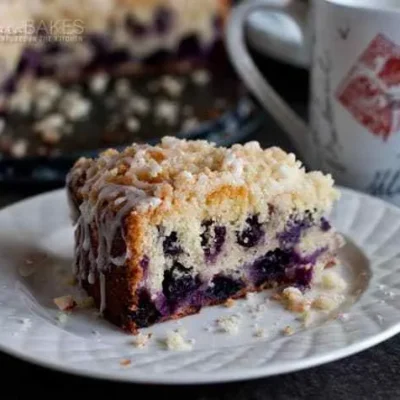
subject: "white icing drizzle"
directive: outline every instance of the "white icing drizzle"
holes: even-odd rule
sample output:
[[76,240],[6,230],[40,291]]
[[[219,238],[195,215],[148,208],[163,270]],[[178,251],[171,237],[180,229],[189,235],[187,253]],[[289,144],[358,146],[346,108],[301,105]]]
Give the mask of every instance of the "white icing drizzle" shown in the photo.
[[92,272],[91,271],[88,275],[88,280],[89,284],[94,284],[95,282],[95,274]]
[[[91,165],[86,169],[77,169],[78,173],[86,172],[86,179],[85,184],[82,188],[81,193],[86,194],[95,189],[99,190],[95,203],[85,199],[78,208],[80,216],[75,218],[77,233],[73,271],[81,283],[85,279],[92,285],[96,281],[95,276],[99,274],[100,280],[101,303],[100,312],[106,308],[105,289],[105,281],[104,272],[112,266],[121,267],[125,265],[130,256],[129,248],[125,249],[124,253],[117,256],[112,256],[112,248],[115,239],[119,233],[123,241],[126,242],[124,222],[129,213],[135,210],[143,210],[156,207],[161,204],[161,200],[154,197],[149,197],[145,190],[150,185],[145,182],[137,182],[136,186],[128,186],[107,182],[103,169],[98,169]],[[105,162],[105,169],[113,169],[119,157],[101,157]],[[94,226],[97,230],[97,239],[98,243],[95,249],[91,231]],[[74,177],[71,173],[67,179],[68,186]],[[125,160],[133,164],[133,160],[128,156]],[[70,206],[75,207],[74,203],[71,199]]]
[[104,312],[106,305],[106,284],[105,275],[102,273],[100,273],[100,295],[101,299],[100,306],[100,310],[99,310],[101,314]]

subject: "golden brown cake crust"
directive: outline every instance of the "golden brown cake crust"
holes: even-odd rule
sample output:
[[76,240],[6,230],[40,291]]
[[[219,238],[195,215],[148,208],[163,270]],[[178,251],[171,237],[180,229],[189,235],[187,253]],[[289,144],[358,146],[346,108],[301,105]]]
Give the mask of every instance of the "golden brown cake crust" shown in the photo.
[[294,154],[289,154],[276,147],[262,149],[257,142],[251,142],[244,145],[235,145],[230,148],[217,147],[205,141],[194,141],[165,137],[157,146],[134,144],[121,152],[110,149],[101,154],[97,160],[83,158],[77,161],[71,172],[69,179],[76,182],[87,173],[90,177],[82,187],[76,187],[77,195],[91,202],[95,202],[101,190],[120,190],[123,186],[135,190],[136,197],[133,206],[140,213],[157,210],[157,216],[162,217],[175,207],[199,207],[210,206],[238,193],[256,209],[264,208],[264,204],[273,204],[275,199],[289,209],[321,208],[327,210],[339,196],[339,192],[334,188],[333,178],[318,171],[306,172],[300,161],[295,158]]

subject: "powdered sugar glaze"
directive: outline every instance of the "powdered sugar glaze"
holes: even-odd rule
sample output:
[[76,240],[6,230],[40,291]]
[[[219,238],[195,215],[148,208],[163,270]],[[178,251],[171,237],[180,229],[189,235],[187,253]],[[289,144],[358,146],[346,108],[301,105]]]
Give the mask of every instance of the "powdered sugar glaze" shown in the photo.
[[[106,306],[105,297],[105,279],[104,272],[112,266],[124,266],[131,255],[125,246],[124,253],[114,257],[112,253],[112,247],[116,236],[120,234],[123,242],[126,242],[125,232],[123,223],[127,215],[133,210],[143,210],[147,207],[156,206],[162,201],[149,197],[144,190],[147,185],[139,184],[144,188],[113,183],[107,183],[107,174],[103,174],[105,170],[113,170],[119,159],[117,154],[106,153],[102,156],[103,168],[97,169],[97,165],[88,163],[86,159],[82,159],[77,162],[82,164],[67,176],[67,186],[71,185],[76,176],[84,173],[87,179],[81,190],[82,195],[86,197],[92,190],[97,190],[97,197],[96,202],[84,201],[79,205],[73,200],[71,192],[67,192],[71,213],[71,218],[76,226],[76,243],[73,266],[73,272],[78,278],[80,285],[84,279],[93,285],[96,281],[96,277],[100,278],[101,301],[100,311],[102,312]],[[92,231],[93,227],[97,227],[98,231],[97,240],[97,246],[95,246]],[[89,260],[90,270],[85,269],[85,261],[81,254],[86,254]],[[131,157],[125,157],[125,165],[132,162]],[[116,212],[110,212],[108,205],[112,205]]]

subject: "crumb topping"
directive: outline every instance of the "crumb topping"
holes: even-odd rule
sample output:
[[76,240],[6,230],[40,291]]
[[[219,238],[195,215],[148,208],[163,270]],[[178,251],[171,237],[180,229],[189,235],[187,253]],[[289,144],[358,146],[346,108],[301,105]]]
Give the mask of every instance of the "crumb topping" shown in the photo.
[[333,187],[333,178],[318,171],[306,172],[300,161],[296,160],[295,155],[287,153],[276,147],[263,150],[257,142],[251,142],[244,145],[236,144],[230,148],[218,147],[212,143],[200,140],[186,140],[170,137],[164,137],[159,145],[133,144],[121,152],[110,149],[102,153],[97,160],[85,158],[78,160],[69,175],[69,180],[79,181],[85,175],[86,179],[80,190],[81,196],[95,203],[99,196],[129,197],[136,209],[148,210],[161,207],[165,212],[177,204],[205,205],[218,201],[221,192],[232,192],[232,196],[240,194],[250,206],[260,209],[265,208],[266,203],[273,204],[276,199],[277,206],[301,209],[310,208],[329,209],[340,193]]

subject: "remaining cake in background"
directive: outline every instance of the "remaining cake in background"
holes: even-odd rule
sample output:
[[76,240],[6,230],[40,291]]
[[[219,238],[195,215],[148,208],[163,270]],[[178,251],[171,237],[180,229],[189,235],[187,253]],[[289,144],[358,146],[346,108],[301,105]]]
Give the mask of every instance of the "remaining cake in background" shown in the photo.
[[324,268],[335,263],[337,251],[343,242],[341,237],[328,222],[327,216],[339,194],[334,187],[331,177],[318,172],[306,172],[294,155],[275,147],[263,150],[256,142],[224,148],[202,141],[187,141],[165,136],[159,145],[133,145],[120,152],[109,150],[100,155],[97,160],[83,158],[77,161],[68,176],[67,187],[73,220],[76,225],[74,271],[81,284],[94,299],[106,319],[130,332],[137,333],[139,328],[198,312],[204,306],[223,303],[228,299],[242,297],[248,292],[276,285],[295,285],[302,289],[307,289]]
[[0,31],[0,153],[0,157],[14,160],[28,157],[57,158],[112,147],[124,146],[133,142],[144,142],[167,135],[197,135],[196,128],[204,134],[203,122],[222,119],[216,130],[229,130],[222,138],[227,141],[236,134],[237,123],[230,123],[230,115],[237,115],[242,121],[253,116],[250,106],[244,105],[243,95],[247,93],[231,65],[224,47],[222,32],[231,0],[3,0],[0,5],[0,25],[8,28]]
[[0,49],[0,62],[8,67],[0,72],[0,82],[3,90],[12,91],[17,80],[23,75],[51,76],[63,81],[77,80],[96,70],[102,69],[115,73],[143,73],[151,66],[162,71],[186,67],[191,63],[202,64],[216,45],[221,44],[223,26],[230,4],[229,0],[89,0],[82,1],[72,0],[6,0],[0,7],[3,12],[0,17],[5,26],[15,28],[11,33],[2,33],[2,45]]

